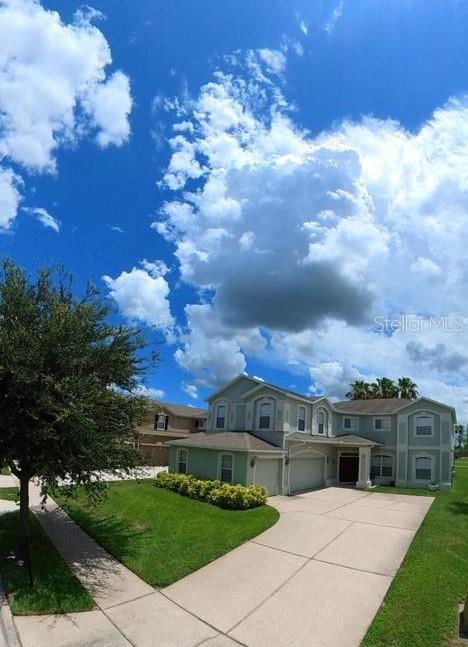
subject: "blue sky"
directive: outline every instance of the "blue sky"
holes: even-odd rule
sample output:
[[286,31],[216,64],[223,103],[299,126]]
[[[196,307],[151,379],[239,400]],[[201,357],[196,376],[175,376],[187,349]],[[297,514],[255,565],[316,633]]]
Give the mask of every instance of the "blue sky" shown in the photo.
[[[467,33],[468,4],[449,0],[282,2],[97,1],[79,14],[80,2],[0,1],[0,43],[11,35],[0,49],[0,251],[33,273],[38,267],[61,263],[74,274],[78,291],[91,279],[114,301],[120,317],[143,327],[150,345],[160,341],[161,365],[144,383],[169,400],[199,404],[211,389],[242,371],[306,392],[342,397],[352,379],[411,375],[425,394],[454,403],[464,417],[468,411],[464,387],[468,373],[466,326],[458,333],[431,326],[429,318],[466,316],[467,275],[463,237],[468,231],[468,180],[466,176],[468,121]],[[374,319],[381,314],[400,321],[407,314],[420,324],[417,331],[399,330],[384,335],[375,330]]]

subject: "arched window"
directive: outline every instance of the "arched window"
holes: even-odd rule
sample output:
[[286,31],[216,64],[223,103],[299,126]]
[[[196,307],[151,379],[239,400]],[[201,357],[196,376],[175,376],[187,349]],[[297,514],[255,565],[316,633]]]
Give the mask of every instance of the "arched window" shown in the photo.
[[427,481],[432,479],[433,458],[428,456],[420,456],[415,458],[415,480]]
[[233,470],[234,460],[232,454],[222,454],[220,457],[220,464],[219,477],[222,482],[231,483],[233,482]]
[[371,478],[376,477],[392,477],[393,473],[393,457],[390,455],[378,454],[374,454],[371,459]]
[[219,429],[223,429],[225,428],[226,418],[226,405],[222,404],[218,404],[216,410],[216,428]]
[[305,431],[306,413],[306,408],[303,406],[299,406],[298,409],[298,421],[297,425],[298,431],[302,431],[301,432]]
[[258,429],[270,429],[271,427],[272,403],[267,401],[268,402],[261,402],[259,406],[258,421]]
[[317,417],[317,433],[323,435],[325,435],[327,430],[327,412],[322,409],[321,408],[318,412]]
[[186,474],[187,473],[188,463],[188,450],[184,448],[181,448],[178,450],[177,471],[182,474]]
[[418,436],[425,436],[425,437],[433,435],[433,428],[434,420],[432,415],[426,414],[416,415],[415,424],[415,435]]

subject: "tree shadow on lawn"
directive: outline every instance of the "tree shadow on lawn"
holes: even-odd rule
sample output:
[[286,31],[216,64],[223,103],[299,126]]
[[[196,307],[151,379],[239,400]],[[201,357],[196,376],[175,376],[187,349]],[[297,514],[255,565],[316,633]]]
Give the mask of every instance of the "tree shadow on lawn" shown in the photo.
[[448,504],[447,508],[451,513],[459,515],[461,514],[468,515],[468,502],[464,501],[453,501]]
[[[111,552],[117,557],[131,553],[135,531],[114,517],[96,518],[82,510],[78,513],[74,511],[74,522],[59,506],[54,508],[37,511],[38,519],[73,571],[94,598],[102,596],[111,586],[115,587],[115,579],[122,581],[122,588],[126,584],[122,564],[111,556],[107,551]],[[92,539],[80,526],[89,528],[96,540]],[[99,540],[106,544],[106,550],[99,544]]]

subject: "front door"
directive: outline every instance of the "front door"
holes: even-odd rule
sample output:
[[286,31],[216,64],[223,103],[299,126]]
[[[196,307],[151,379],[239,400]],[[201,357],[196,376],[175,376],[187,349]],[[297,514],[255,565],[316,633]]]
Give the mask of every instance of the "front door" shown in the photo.
[[341,454],[339,461],[339,481],[343,483],[349,483],[354,482],[355,484],[358,480],[359,470],[359,455],[345,455]]

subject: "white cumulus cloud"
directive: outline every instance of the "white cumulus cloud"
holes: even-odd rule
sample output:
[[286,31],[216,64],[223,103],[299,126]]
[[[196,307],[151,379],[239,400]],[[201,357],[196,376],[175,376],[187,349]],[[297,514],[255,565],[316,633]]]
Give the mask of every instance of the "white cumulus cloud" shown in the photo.
[[[72,144],[86,135],[94,136],[100,146],[121,145],[128,139],[130,131],[128,119],[132,104],[128,77],[118,70],[108,76],[107,69],[112,61],[110,48],[102,32],[89,21],[97,16],[91,11],[80,11],[71,24],[64,23],[56,11],[47,10],[34,0],[0,0],[0,158],[4,167],[9,165],[32,172],[56,172],[56,153],[59,147]],[[8,227],[14,218],[10,216],[0,219],[0,227]]]
[[[163,329],[170,327],[173,323],[168,297],[170,290],[168,283],[160,271],[160,264],[151,264],[147,269],[135,267],[129,272],[124,271],[115,279],[108,276],[103,276],[103,280],[109,289],[110,295],[115,301],[122,315],[132,321],[137,321],[147,325],[158,327]],[[155,265],[159,269],[155,270],[151,265]]]

